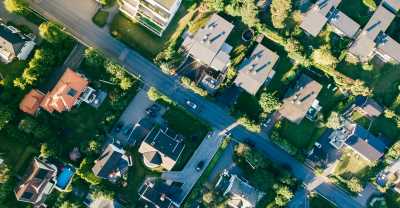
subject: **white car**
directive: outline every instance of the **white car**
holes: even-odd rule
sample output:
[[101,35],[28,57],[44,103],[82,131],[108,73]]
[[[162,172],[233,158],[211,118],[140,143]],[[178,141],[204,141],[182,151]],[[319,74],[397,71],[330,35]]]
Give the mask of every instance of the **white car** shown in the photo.
[[186,104],[191,108],[194,110],[195,110],[199,107],[197,105],[189,100],[186,100]]

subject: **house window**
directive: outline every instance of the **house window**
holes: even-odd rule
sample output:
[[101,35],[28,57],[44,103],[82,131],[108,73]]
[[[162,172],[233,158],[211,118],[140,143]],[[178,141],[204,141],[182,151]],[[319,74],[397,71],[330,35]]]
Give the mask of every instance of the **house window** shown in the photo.
[[71,88],[68,92],[68,95],[72,97],[74,97],[77,93],[77,91]]

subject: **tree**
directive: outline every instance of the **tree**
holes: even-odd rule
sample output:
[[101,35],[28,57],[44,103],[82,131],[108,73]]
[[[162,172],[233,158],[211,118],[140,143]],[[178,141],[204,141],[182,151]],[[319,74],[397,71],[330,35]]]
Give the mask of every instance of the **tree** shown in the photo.
[[313,52],[311,56],[313,63],[322,65],[326,66],[335,67],[338,62],[338,60],[332,54],[330,50],[328,45],[324,46],[322,46],[319,48],[313,51]]
[[377,6],[374,0],[362,0],[363,4],[368,7],[370,7],[368,8],[372,11],[376,10]]
[[99,0],[98,2],[102,5],[108,5],[113,1],[109,0]]
[[19,129],[28,134],[32,133],[34,130],[38,125],[38,123],[33,118],[29,117],[26,117],[20,121],[18,127]]
[[276,188],[276,194],[275,201],[276,205],[283,207],[284,206],[293,198],[293,193],[289,188],[288,186],[284,185],[278,185],[274,187]]
[[94,68],[99,68],[104,67],[105,61],[105,59],[99,52],[92,48],[89,48],[85,50],[85,55],[84,53],[85,59],[85,63],[90,66]]
[[9,122],[12,118],[12,113],[11,108],[10,110],[7,106],[1,105],[0,106],[0,130],[2,130]]
[[385,117],[389,119],[391,119],[395,117],[396,115],[396,114],[393,110],[387,109],[385,109],[384,114]]
[[224,10],[225,5],[224,0],[205,0],[204,3],[207,8],[208,11],[220,12]]
[[271,16],[272,23],[274,27],[278,29],[282,29],[285,27],[287,19],[288,18],[292,8],[292,1],[290,0],[272,0],[270,8]]
[[261,107],[264,114],[268,114],[278,109],[281,105],[280,101],[274,96],[274,94],[266,92],[263,92],[260,97],[259,102],[260,107]]
[[40,157],[43,158],[48,158],[54,155],[55,155],[55,151],[50,147],[49,146],[47,143],[43,143],[42,145],[41,143],[40,150]]
[[363,188],[359,179],[355,177],[353,177],[348,181],[347,182],[347,186],[350,190],[351,191],[357,193],[359,193],[363,191]]
[[400,158],[400,141],[397,142],[391,146],[387,152],[384,157],[385,158],[384,161],[386,164],[387,165],[391,164],[394,161]]
[[4,3],[3,1],[6,10],[12,13],[16,13],[20,14],[24,12],[25,12],[28,7],[28,5],[26,1],[24,0],[4,0]]
[[4,161],[0,166],[0,185],[5,183],[9,180],[10,176],[10,170],[8,166]]
[[42,23],[39,27],[39,33],[42,38],[49,42],[54,44],[59,43],[60,43],[68,38],[68,36],[64,33],[60,27],[60,26],[55,23],[51,22],[44,22],[46,23]]
[[342,126],[340,117],[338,113],[336,112],[332,112],[329,117],[325,125],[326,125],[326,127],[334,129],[338,129]]
[[72,202],[66,201],[64,201],[60,206],[59,208],[79,208],[79,205],[76,204]]
[[101,149],[101,145],[98,141],[94,140],[90,140],[88,144],[87,151],[90,152],[96,153],[97,152]]
[[92,191],[91,194],[92,198],[96,200],[96,199],[111,200],[111,201],[114,200],[115,196],[115,193],[111,191],[107,190],[103,187],[98,187]]
[[259,22],[259,20],[257,16],[259,12],[259,10],[257,6],[255,5],[255,1],[253,0],[244,0],[244,2],[240,10],[242,20],[247,26],[252,27],[256,26]]

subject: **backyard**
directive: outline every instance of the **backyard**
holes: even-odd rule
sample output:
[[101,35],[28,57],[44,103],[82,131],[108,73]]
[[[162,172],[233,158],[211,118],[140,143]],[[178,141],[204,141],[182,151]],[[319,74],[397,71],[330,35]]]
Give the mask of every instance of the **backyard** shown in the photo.
[[147,29],[136,22],[134,22],[120,13],[117,14],[112,21],[110,28],[111,34],[129,46],[133,48],[143,55],[148,59],[151,60],[167,46],[169,42],[173,41],[179,38],[180,35],[186,27],[193,16],[195,12],[195,8],[183,4],[179,9],[166,30],[165,30],[161,38],[154,34]]
[[395,121],[387,118],[382,115],[379,117],[373,120],[372,121],[367,118],[360,116],[354,116],[353,114],[353,120],[357,123],[370,130],[370,132],[376,136],[382,136],[390,140],[388,141],[393,143],[396,142],[399,138],[400,133],[400,129],[397,126]]
[[310,197],[310,207],[313,208],[336,208],[336,206],[318,194],[314,194],[316,195]]
[[338,8],[341,11],[347,15],[356,22],[361,25],[361,27],[365,26],[369,20],[373,13],[363,2],[363,0],[343,0],[340,4]]

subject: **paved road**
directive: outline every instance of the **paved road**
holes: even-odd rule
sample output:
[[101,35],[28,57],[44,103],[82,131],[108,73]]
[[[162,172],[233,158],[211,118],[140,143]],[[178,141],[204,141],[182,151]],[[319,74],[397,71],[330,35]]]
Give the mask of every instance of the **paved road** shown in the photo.
[[[147,85],[155,87],[163,93],[178,103],[184,105],[187,98],[196,103],[202,108],[201,112],[193,112],[199,117],[203,119],[217,129],[223,129],[236,121],[225,111],[215,104],[185,89],[179,85],[179,80],[175,77],[171,77],[164,74],[153,64],[135,51],[128,48],[122,43],[116,40],[95,25],[89,20],[79,17],[83,14],[77,14],[74,8],[74,4],[80,4],[81,1],[91,1],[89,0],[36,0],[30,4],[38,12],[50,19],[61,23],[66,27],[69,32],[82,42],[86,44],[102,51],[107,57],[112,58],[127,68],[127,70],[133,74],[138,75]],[[266,136],[251,133],[239,125],[231,131],[233,137],[240,139],[250,139],[255,143],[257,148],[265,154],[269,158],[275,162],[289,167],[297,178],[307,183],[316,177],[311,169],[296,160],[267,139]],[[323,183],[314,190],[334,202],[340,207],[347,208],[357,208],[362,207],[357,201],[335,186],[327,183]]]
[[[182,183],[181,190],[182,188],[182,193],[179,194],[179,204],[181,204],[186,197],[190,192],[214,156],[218,150],[223,138],[223,137],[219,135],[219,132],[210,132],[204,139],[185,166],[182,171],[172,171],[166,172],[162,174],[161,178],[170,182],[178,182]],[[204,163],[203,167],[198,171],[196,169],[197,166],[202,160]]]

